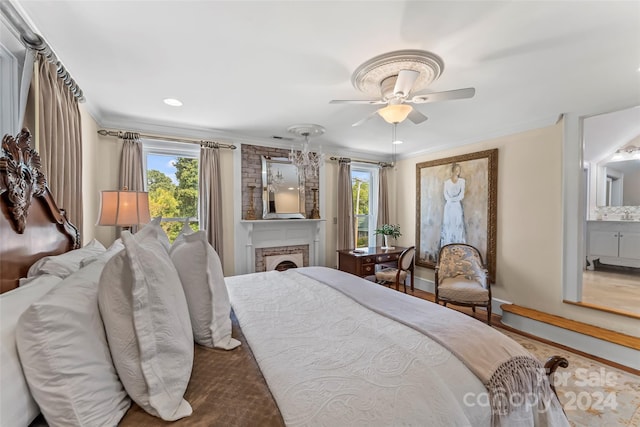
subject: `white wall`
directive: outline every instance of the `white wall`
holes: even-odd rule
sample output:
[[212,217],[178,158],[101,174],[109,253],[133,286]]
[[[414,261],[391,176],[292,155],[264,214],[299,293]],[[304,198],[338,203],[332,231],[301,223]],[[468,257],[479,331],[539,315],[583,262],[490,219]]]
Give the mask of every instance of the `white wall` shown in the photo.
[[[407,246],[415,244],[416,186],[416,163],[495,148],[499,148],[498,175],[497,246],[496,262],[497,266],[496,284],[492,287],[493,297],[527,307],[640,337],[640,328],[637,320],[586,308],[563,303],[562,264],[563,249],[562,208],[562,153],[563,130],[562,124],[494,139],[437,153],[432,153],[398,161],[395,186],[397,197],[397,220],[401,226],[404,235],[398,240],[400,245]],[[416,276],[428,280],[433,281],[433,270],[417,267]]]

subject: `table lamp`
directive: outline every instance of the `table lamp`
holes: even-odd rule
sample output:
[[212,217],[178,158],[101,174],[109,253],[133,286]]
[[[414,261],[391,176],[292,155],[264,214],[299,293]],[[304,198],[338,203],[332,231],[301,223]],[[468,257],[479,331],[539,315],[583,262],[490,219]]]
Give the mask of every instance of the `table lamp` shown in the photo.
[[148,223],[150,218],[148,192],[130,191],[125,187],[121,190],[107,190],[101,191],[101,200],[100,211],[97,225],[109,226],[119,226],[126,230],[130,230],[131,226]]

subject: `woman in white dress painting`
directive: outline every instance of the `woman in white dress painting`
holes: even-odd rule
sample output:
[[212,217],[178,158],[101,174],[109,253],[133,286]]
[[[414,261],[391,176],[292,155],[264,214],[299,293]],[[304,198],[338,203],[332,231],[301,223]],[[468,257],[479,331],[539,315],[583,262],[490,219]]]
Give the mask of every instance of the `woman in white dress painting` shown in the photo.
[[451,178],[446,180],[444,184],[444,195],[445,201],[441,231],[440,247],[450,243],[466,243],[466,237],[464,219],[463,207],[461,202],[464,197],[465,189],[465,179],[460,178],[461,168],[459,164],[453,163],[451,170]]

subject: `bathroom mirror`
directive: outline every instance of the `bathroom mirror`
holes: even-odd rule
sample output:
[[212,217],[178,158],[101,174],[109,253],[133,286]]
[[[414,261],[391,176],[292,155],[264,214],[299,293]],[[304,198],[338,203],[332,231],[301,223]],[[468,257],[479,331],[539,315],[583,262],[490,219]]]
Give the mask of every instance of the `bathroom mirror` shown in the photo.
[[263,219],[282,219],[305,218],[304,181],[303,175],[298,173],[298,168],[290,162],[289,158],[279,157],[262,156],[263,212]]
[[640,159],[632,159],[634,160],[614,161],[610,161],[598,166],[597,171],[597,185],[596,194],[598,207],[607,206],[640,206]]
[[596,219],[596,208],[623,206],[640,206],[640,159],[636,158],[637,152],[627,152],[632,147],[640,147],[640,105],[629,108],[585,117],[582,123],[583,147],[583,163],[588,176],[585,176],[587,209],[586,219]]

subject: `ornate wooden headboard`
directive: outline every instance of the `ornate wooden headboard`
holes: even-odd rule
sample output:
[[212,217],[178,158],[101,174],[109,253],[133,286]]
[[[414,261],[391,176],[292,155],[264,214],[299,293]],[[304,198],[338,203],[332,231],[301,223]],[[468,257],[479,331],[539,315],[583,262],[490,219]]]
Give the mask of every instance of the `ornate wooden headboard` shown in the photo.
[[23,129],[15,138],[9,135],[4,136],[0,150],[0,294],[18,286],[18,279],[26,276],[29,267],[36,261],[44,256],[60,254],[80,247],[80,238],[77,228],[66,219],[64,211],[58,208],[46,184],[46,179],[41,170],[40,158],[37,152],[29,147],[31,135],[27,129]]

